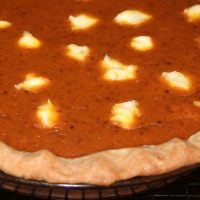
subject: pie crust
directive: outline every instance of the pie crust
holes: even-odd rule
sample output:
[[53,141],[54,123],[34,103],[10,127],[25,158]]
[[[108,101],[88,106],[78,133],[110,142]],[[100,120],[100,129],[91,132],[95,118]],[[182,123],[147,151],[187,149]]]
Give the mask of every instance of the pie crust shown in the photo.
[[105,185],[107,186],[117,181],[123,180],[139,176],[146,176],[157,175],[172,171],[179,168],[200,162],[200,132],[195,133],[197,134],[192,135],[189,139],[185,141],[178,139],[174,139],[168,142],[158,145],[151,145],[132,148],[127,148],[115,150],[108,150],[77,158],[68,159],[56,156],[47,150],[43,150],[32,153],[20,151],[10,147],[4,143],[0,141],[0,169],[4,172],[14,176],[29,179],[33,179],[42,181],[46,181],[50,183],[85,183],[99,185]]

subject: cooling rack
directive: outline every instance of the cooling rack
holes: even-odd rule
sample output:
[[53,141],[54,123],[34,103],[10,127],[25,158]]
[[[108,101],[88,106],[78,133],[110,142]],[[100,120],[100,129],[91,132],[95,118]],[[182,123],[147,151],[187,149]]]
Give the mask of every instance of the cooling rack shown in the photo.
[[78,184],[74,185],[66,184],[51,184],[43,182],[33,181],[29,181],[9,176],[3,173],[0,173],[0,185],[2,189],[0,192],[0,199],[13,200],[35,200],[46,199],[50,200],[59,199],[59,200],[64,199],[66,200],[71,199],[121,199],[149,200],[154,199],[165,200],[176,199],[182,200],[187,199],[191,200],[200,199],[200,172],[199,165],[189,167],[180,169],[176,171],[166,174],[160,176],[148,177],[140,177],[129,180],[116,183],[109,187],[101,187],[90,185]]

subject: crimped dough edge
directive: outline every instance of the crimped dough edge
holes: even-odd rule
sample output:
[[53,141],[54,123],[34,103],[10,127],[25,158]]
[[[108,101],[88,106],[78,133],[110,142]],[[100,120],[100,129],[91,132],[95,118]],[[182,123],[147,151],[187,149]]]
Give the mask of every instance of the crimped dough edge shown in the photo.
[[176,138],[159,145],[147,145],[139,147],[118,149],[114,150],[108,150],[77,158],[67,159],[68,158],[59,157],[47,150],[41,150],[33,153],[21,151],[19,151],[9,146],[3,142],[0,142],[0,170],[10,175],[22,178],[49,182],[50,183],[70,183],[68,184],[82,183],[107,186],[117,181],[124,180],[138,176],[148,176],[157,175],[169,172],[185,166],[193,165],[200,162],[200,132],[197,132],[186,141]]

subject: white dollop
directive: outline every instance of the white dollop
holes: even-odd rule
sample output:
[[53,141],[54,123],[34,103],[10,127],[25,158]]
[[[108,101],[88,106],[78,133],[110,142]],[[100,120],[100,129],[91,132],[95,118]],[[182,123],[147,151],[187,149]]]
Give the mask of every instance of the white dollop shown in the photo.
[[138,51],[148,51],[154,48],[154,44],[152,38],[149,36],[139,36],[132,38],[131,43],[131,47]]
[[40,48],[41,45],[41,41],[35,37],[30,33],[26,31],[25,31],[22,36],[18,41],[18,45],[23,48],[31,49],[35,49]]
[[58,121],[58,112],[56,107],[52,103],[49,99],[47,102],[42,105],[38,107],[37,112],[37,117],[39,121],[43,128],[51,128],[55,127]]
[[142,12],[138,10],[126,10],[122,12],[117,15],[114,20],[117,24],[122,25],[132,25],[134,26],[139,25],[145,22],[146,22],[152,18],[152,16],[143,12]]
[[49,85],[50,84],[50,80],[47,78],[40,76],[38,76],[33,73],[30,73],[26,75],[25,80],[21,83],[15,85],[15,88],[18,90],[25,90],[31,92],[36,92],[41,89]]
[[163,72],[161,75],[162,78],[170,87],[179,89],[184,90],[189,90],[191,87],[191,83],[190,78],[183,74],[183,73],[175,71],[171,72]]
[[200,20],[200,4],[195,4],[197,5],[194,5],[188,8],[184,9],[184,14],[186,17],[188,21],[189,22],[193,22],[199,20]]
[[5,29],[10,27],[11,25],[12,27],[12,23],[4,20],[0,20],[0,29]]
[[99,20],[96,18],[88,15],[82,14],[75,16],[70,15],[72,16],[69,16],[69,20],[71,25],[71,29],[74,30],[83,30],[91,28],[93,26],[98,23]]
[[135,79],[136,77],[137,66],[133,65],[126,65],[117,60],[112,58],[107,55],[106,55],[103,60],[101,64],[104,71],[104,73],[103,78],[106,80],[115,81],[119,81]]
[[199,100],[195,100],[194,102],[193,100],[193,105],[200,108],[200,101]]
[[134,124],[136,123],[136,119],[141,116],[141,113],[138,107],[139,107],[139,105],[137,101],[134,100],[126,102],[117,104],[116,104],[112,107],[110,120],[111,120],[112,123],[124,129],[129,129],[134,128]]
[[86,46],[79,46],[74,44],[70,44],[67,46],[66,55],[76,60],[81,61],[85,61],[88,56],[89,56],[90,52],[90,48]]

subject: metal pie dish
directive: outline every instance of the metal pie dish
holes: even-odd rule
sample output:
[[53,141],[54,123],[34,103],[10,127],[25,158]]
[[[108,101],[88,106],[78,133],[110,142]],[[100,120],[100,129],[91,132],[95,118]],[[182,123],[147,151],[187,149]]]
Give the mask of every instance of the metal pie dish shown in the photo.
[[137,177],[132,179],[117,182],[109,186],[98,186],[86,184],[53,184],[45,182],[33,180],[27,180],[20,178],[14,177],[6,174],[0,171],[0,180],[1,188],[7,190],[17,193],[32,197],[37,197],[47,199],[52,199],[56,198],[63,199],[106,199],[123,197],[135,195],[135,194],[146,191],[155,189],[166,185],[188,174],[199,167],[200,163],[195,165],[181,168],[175,171],[160,175],[156,176],[141,177]]

